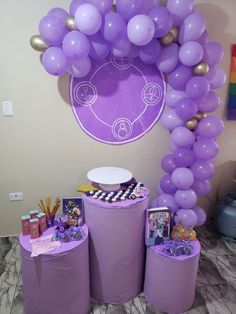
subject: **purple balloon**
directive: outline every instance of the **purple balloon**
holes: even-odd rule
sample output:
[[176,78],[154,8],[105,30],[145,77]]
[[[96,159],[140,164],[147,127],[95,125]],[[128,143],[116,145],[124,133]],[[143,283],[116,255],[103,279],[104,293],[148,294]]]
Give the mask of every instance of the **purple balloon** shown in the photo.
[[123,16],[126,21],[130,20],[131,18],[139,13],[144,1],[142,0],[125,0],[127,1],[121,0],[117,0],[116,3],[116,8],[117,12],[121,14]]
[[153,39],[150,43],[145,46],[139,48],[139,56],[141,60],[145,63],[149,64],[153,64],[156,63],[157,59],[158,59],[161,52],[161,46],[159,42],[155,39]]
[[188,41],[182,45],[179,51],[179,58],[182,63],[187,66],[193,66],[200,62],[202,60],[203,54],[203,47],[198,42],[194,41]]
[[166,92],[165,100],[166,104],[167,105],[171,108],[175,108],[175,104],[181,99],[186,97],[186,93],[185,91],[181,91],[173,89],[171,89]]
[[58,18],[65,24],[66,21],[69,15],[68,12],[61,8],[57,7],[56,7],[54,8],[53,8],[49,11],[47,15],[52,16],[56,16]]
[[206,77],[209,81],[211,90],[212,89],[216,89],[220,88],[225,84],[226,78],[225,72],[221,69],[217,68],[211,68]]
[[86,0],[86,2],[87,2],[94,5],[100,12],[100,13],[104,15],[105,14],[109,12],[112,8],[113,0]]
[[197,99],[205,97],[208,94],[210,87],[209,81],[204,77],[194,76],[196,77],[191,78],[187,84],[186,87],[186,92],[188,96],[194,98],[192,99]]
[[181,90],[185,89],[187,83],[191,78],[193,74],[192,75],[192,70],[191,68],[184,65],[178,65],[173,71],[169,73],[168,78],[168,82],[174,89]]
[[223,121],[219,118],[215,116],[208,116],[200,121],[197,128],[197,133],[198,135],[203,137],[204,138],[214,138],[218,136],[223,132],[224,126]]
[[177,188],[173,183],[171,178],[171,174],[170,176],[169,174],[161,178],[160,183],[160,187],[163,192],[166,193],[172,194],[176,192]]
[[161,117],[161,120],[162,124],[166,129],[170,130],[174,130],[175,128],[183,125],[183,121],[176,113],[174,109],[168,109],[166,110],[165,110]]
[[182,20],[192,12],[194,5],[194,0],[181,0],[183,1],[175,0],[168,0],[167,3],[167,9],[175,16],[179,19]]
[[194,177],[198,180],[207,180],[213,177],[215,172],[213,164],[209,161],[199,159],[195,161],[191,167],[192,173],[193,171]]
[[118,40],[122,38],[126,32],[126,24],[124,19],[120,14],[111,11],[105,15],[103,24],[101,30],[102,36],[103,34],[104,39],[111,43],[113,43]]
[[78,60],[80,61],[75,61],[68,64],[67,71],[71,76],[79,78],[82,77],[86,76],[90,71],[91,69],[91,62],[89,57],[85,57],[85,58]]
[[110,47],[109,45],[99,33],[94,34],[96,35],[89,36],[90,42],[90,49],[89,56],[97,60],[104,59],[106,58],[110,51]]
[[149,12],[149,16],[153,21],[155,25],[155,36],[156,38],[160,38],[166,35],[170,30],[173,24],[173,18],[171,14],[166,7],[157,7],[155,8]]
[[198,42],[203,46],[204,46],[204,48],[207,43],[209,39],[209,33],[205,30],[202,35],[198,38]]
[[80,5],[85,3],[85,1],[83,0],[72,0],[70,5],[69,10],[71,16],[75,16],[75,13],[77,9]]
[[193,163],[195,159],[194,154],[192,150],[192,149],[184,147],[178,147],[173,153],[173,160],[176,166],[179,167],[190,167]]
[[207,113],[215,111],[219,106],[221,101],[220,98],[215,92],[211,91],[205,96],[205,97],[199,100],[198,105],[198,110],[201,112],[205,112]]
[[189,188],[193,184],[194,180],[194,177],[192,172],[190,169],[182,167],[181,167],[174,170],[171,176],[171,180],[174,185],[175,186],[179,189],[181,190],[185,190]]
[[170,154],[165,156],[164,156],[161,161],[161,166],[164,171],[168,173],[171,173],[177,168],[173,160],[173,156]]
[[78,31],[70,31],[64,38],[62,43],[62,47],[64,52],[67,57],[76,60],[82,59],[88,56],[89,51],[90,49],[90,45],[89,41],[85,35]]
[[222,45],[218,43],[213,41],[210,41],[205,44],[205,48],[203,60],[205,62],[210,66],[218,64],[222,59],[224,54],[223,47]]
[[171,138],[174,144],[175,144],[180,147],[187,147],[193,145],[194,141],[195,141],[195,137],[193,133],[188,129],[185,127],[178,127],[174,129],[171,134]]
[[112,54],[117,57],[124,57],[128,55],[130,51],[131,47],[131,44],[126,34],[123,38],[113,44],[112,49]]
[[144,46],[148,44],[153,38],[154,37],[155,27],[153,22],[149,16],[143,14],[139,14],[131,18],[128,23],[127,28],[127,34],[129,39],[132,44],[139,46]]
[[194,154],[195,154],[197,158],[205,160],[209,160],[215,158],[218,152],[218,145],[214,140],[210,139],[198,139],[200,140],[196,141],[193,147]]
[[149,12],[160,4],[160,0],[145,0],[143,3],[143,4],[140,11],[141,12],[145,14],[148,14]]
[[177,204],[173,195],[164,193],[159,196],[158,195],[157,202],[157,206],[161,207],[165,207],[169,208],[170,211],[174,213],[175,212],[179,209],[179,206]]
[[200,207],[195,207],[191,210],[193,210],[197,216],[197,221],[196,226],[200,226],[204,224],[206,220],[207,216],[206,217],[206,212]]
[[156,65],[160,71],[164,73],[168,73],[174,70],[177,65],[179,60],[178,56],[179,52],[179,46],[175,43],[174,43],[170,45],[162,48],[162,50],[157,62]]
[[64,37],[67,33],[68,31],[65,26],[61,19],[55,16],[53,16],[47,15],[49,16],[45,16],[40,20],[39,27],[39,32],[41,37],[48,45],[53,46],[60,46]]
[[210,191],[212,187],[210,181],[208,180],[201,180],[203,181],[194,180],[194,182],[192,186],[191,185],[191,189],[193,189],[198,196],[204,196],[208,195],[208,194]]
[[187,97],[185,98],[183,98],[177,102],[175,106],[175,110],[177,114],[182,120],[186,120],[190,119],[196,114],[198,110],[196,102],[191,98]]
[[190,209],[180,209],[176,214],[175,219],[175,223],[177,224],[181,223],[186,227],[195,227],[197,225],[198,221],[197,213],[194,210]]
[[189,41],[193,41],[197,40],[201,37],[204,32],[206,27],[206,23],[204,17],[202,17],[199,13],[195,12],[184,19],[183,23],[181,25],[179,35],[179,44],[183,44]]
[[57,76],[63,75],[66,71],[67,65],[68,65],[66,56],[65,55],[61,48],[55,47],[50,47],[43,53],[42,62],[43,65],[47,72],[52,75]]
[[168,147],[169,145],[169,149],[173,152],[175,152],[178,147],[177,145],[172,142],[174,141],[170,141]]
[[97,8],[93,5],[89,3],[85,3],[80,5],[77,9],[75,13],[75,18],[74,16],[76,26],[79,31],[86,35],[92,35],[98,32],[102,24],[102,17],[100,13]]
[[194,207],[196,205],[197,199],[196,193],[191,189],[186,189],[188,190],[177,190],[175,194],[175,200],[178,206],[179,206],[182,208],[186,208],[186,209]]

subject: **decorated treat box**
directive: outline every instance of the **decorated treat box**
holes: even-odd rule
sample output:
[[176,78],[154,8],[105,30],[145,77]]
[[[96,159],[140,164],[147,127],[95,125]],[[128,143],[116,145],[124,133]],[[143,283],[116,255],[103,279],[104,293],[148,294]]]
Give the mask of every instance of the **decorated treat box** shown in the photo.
[[169,240],[170,236],[170,222],[171,218],[169,209],[165,207],[158,207],[160,208],[155,208],[147,209],[146,222],[146,237],[145,241],[147,246],[152,246],[160,244],[165,243]]
[[76,225],[80,226],[84,224],[83,202],[82,199],[82,198],[64,198],[63,200],[62,198],[63,214],[64,214],[68,216],[70,225]]
[[39,220],[36,218],[32,219],[30,219],[30,233],[31,239],[35,239],[39,237],[40,236],[39,227]]
[[34,209],[30,211],[30,219],[38,218],[37,217],[37,216],[39,213],[39,211],[35,209]]
[[25,215],[21,217],[22,233],[24,235],[29,235],[30,233],[30,215]]
[[37,216],[37,217],[39,221],[39,227],[40,233],[42,233],[47,230],[47,226],[46,215],[43,213],[39,213]]

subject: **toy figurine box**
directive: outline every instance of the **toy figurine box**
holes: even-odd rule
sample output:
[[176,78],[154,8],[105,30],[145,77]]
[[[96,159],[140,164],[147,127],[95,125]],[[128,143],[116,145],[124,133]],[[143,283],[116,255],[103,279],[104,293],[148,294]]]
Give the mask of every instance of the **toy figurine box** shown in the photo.
[[168,241],[170,237],[170,222],[171,218],[169,209],[165,207],[157,207],[159,208],[155,208],[147,209],[146,226],[146,237],[145,241],[147,246],[152,246],[164,243]]
[[78,219],[78,225],[83,225],[84,223],[84,217],[83,202],[82,198],[63,198],[62,201],[63,214],[69,215],[71,217],[76,216]]

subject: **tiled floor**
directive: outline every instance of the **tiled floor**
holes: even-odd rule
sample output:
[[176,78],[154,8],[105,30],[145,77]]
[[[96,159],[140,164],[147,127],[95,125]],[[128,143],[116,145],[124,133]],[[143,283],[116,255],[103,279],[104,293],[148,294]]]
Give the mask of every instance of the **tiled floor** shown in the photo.
[[[191,310],[186,313],[190,314],[204,313],[217,314],[236,314],[236,243],[226,242],[217,236],[214,230],[212,223],[207,223],[197,231],[202,247],[197,280],[197,284],[195,301]],[[0,238],[0,314],[23,314],[22,282],[21,281],[20,268],[19,245],[17,237]],[[146,301],[142,293],[134,299],[121,305],[100,304],[94,301],[91,304],[91,313],[96,314],[147,314],[162,313],[153,309]]]

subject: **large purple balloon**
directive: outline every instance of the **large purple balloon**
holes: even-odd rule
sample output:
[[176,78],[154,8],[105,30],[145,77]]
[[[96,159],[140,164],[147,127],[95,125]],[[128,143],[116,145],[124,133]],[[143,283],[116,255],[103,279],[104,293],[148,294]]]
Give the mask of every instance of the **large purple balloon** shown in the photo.
[[64,37],[68,31],[65,26],[61,19],[55,16],[53,16],[47,15],[49,16],[45,16],[40,20],[39,27],[39,31],[40,35],[42,38],[48,45],[53,46],[59,46],[61,43]]
[[210,66],[215,65],[219,63],[223,57],[224,54],[223,47],[222,45],[218,43],[213,41],[208,41],[205,46],[205,50],[203,60]]
[[168,109],[162,114],[161,119],[162,124],[166,129],[170,130],[174,130],[175,128],[183,125],[183,121],[176,113],[174,109]]
[[193,13],[187,17],[185,19],[182,24],[180,28],[179,37],[179,44],[183,44],[189,41],[194,41],[199,39],[205,30],[206,26],[206,24],[205,20],[199,13],[195,12],[196,13]]
[[92,35],[98,32],[102,24],[102,17],[100,13],[97,8],[93,5],[88,3],[84,3],[78,7],[75,13],[75,17],[74,18],[77,29],[86,35]]
[[208,194],[210,191],[212,187],[210,181],[208,180],[201,180],[203,181],[194,180],[194,182],[192,186],[191,185],[191,189],[193,189],[198,196],[204,196],[208,195]]
[[200,140],[196,141],[193,147],[194,154],[195,154],[197,158],[205,160],[209,160],[212,159],[217,155],[218,151],[218,145],[214,140],[210,139],[198,139]]
[[185,127],[178,127],[174,129],[171,134],[171,138],[174,144],[175,144],[180,147],[188,147],[192,145],[193,145],[194,141],[195,141],[195,137],[193,133],[188,129]]
[[173,156],[170,154],[165,156],[164,156],[161,161],[161,165],[162,169],[168,173],[171,173],[177,168],[173,160]]
[[188,167],[192,165],[195,159],[194,153],[193,153],[192,149],[184,147],[178,147],[173,153],[173,158],[174,162],[177,167]]
[[186,189],[188,190],[177,190],[175,194],[175,200],[178,206],[179,206],[182,208],[186,208],[186,209],[194,207],[196,205],[197,199],[196,193],[191,189]]
[[83,0],[72,0],[70,4],[69,11],[71,16],[75,16],[75,13],[77,9],[80,5],[85,3],[85,1]]
[[193,171],[194,177],[198,180],[207,180],[213,177],[215,172],[214,167],[214,165],[209,161],[199,159],[195,161],[191,167],[192,173]]
[[199,100],[198,105],[198,110],[202,112],[206,112],[207,113],[215,111],[219,106],[221,101],[220,98],[215,92],[211,91],[204,97],[204,98]]
[[173,88],[179,90],[184,90],[188,81],[189,81],[193,74],[191,68],[184,65],[178,65],[173,71],[169,73],[168,78],[168,82],[172,87]]
[[105,59],[107,55],[108,55],[110,51],[110,47],[109,45],[104,39],[101,35],[100,33],[96,33],[95,35],[89,36],[90,42],[90,50],[89,55],[93,58],[99,60],[101,59]]
[[191,98],[187,97],[185,98],[183,98],[178,101],[175,106],[175,110],[177,114],[182,120],[186,120],[190,119],[196,114],[198,110],[196,102]]
[[177,204],[173,195],[164,193],[159,196],[158,195],[157,202],[157,206],[162,207],[168,207],[171,212],[176,212],[179,208],[179,206]]
[[127,26],[127,34],[129,39],[132,44],[139,46],[144,46],[148,44],[153,38],[154,36],[155,28],[154,23],[151,18],[146,15],[142,14],[139,14],[130,19]]
[[157,62],[157,58],[158,59],[161,52],[161,46],[159,42],[155,39],[153,39],[150,43],[145,46],[139,48],[139,56],[141,60],[145,63],[149,64],[153,64]]
[[56,7],[54,8],[53,8],[49,11],[47,15],[52,16],[56,16],[58,18],[65,24],[66,21],[69,15],[67,11],[61,8],[57,7]]
[[180,22],[187,16],[192,12],[194,5],[194,0],[181,0],[183,1],[175,0],[168,0],[167,3],[167,9],[172,13],[175,18],[175,23],[176,21],[179,25],[178,21]]
[[171,177],[172,176],[168,174],[168,175],[165,176],[161,178],[160,183],[160,187],[164,193],[167,193],[172,194],[176,192],[177,191],[177,187],[173,184]]
[[224,71],[222,69],[216,68],[212,67],[206,77],[209,81],[211,90],[212,89],[216,89],[221,88],[224,84],[226,80],[226,76]]
[[116,8],[117,12],[121,14],[124,18],[127,21],[131,19],[131,18],[139,13],[144,1],[142,0],[117,0],[116,3]]
[[179,189],[181,190],[185,190],[189,188],[193,184],[194,180],[194,177],[192,172],[190,169],[182,167],[181,167],[174,170],[171,176],[171,180],[174,185]]
[[202,60],[203,54],[203,48],[200,43],[199,43],[195,41],[188,41],[181,46],[179,53],[179,58],[182,63],[187,66],[193,66],[200,62]]
[[153,21],[155,25],[155,36],[156,38],[160,38],[166,35],[170,30],[173,24],[173,18],[171,14],[166,7],[157,7],[155,8],[149,12],[149,16]]
[[112,8],[113,0],[86,0],[86,2],[87,2],[94,5],[100,12],[100,13],[104,15],[105,14],[109,12]]
[[166,94],[165,101],[167,106],[169,106],[171,108],[175,108],[175,104],[181,99],[186,97],[186,93],[185,91],[181,91],[173,89],[171,89],[166,92]]
[[68,65],[66,56],[65,55],[61,48],[55,47],[50,47],[43,53],[42,62],[43,65],[47,72],[52,75],[57,76],[63,75],[66,71],[67,65]]
[[89,55],[88,54],[90,49],[90,45],[89,41],[85,35],[78,31],[70,31],[64,38],[62,43],[62,47],[64,52],[67,57],[73,59],[78,60],[84,58]]
[[168,73],[174,70],[177,65],[179,60],[178,56],[179,50],[179,46],[175,43],[174,43],[170,45],[162,48],[161,54],[157,61],[156,65],[160,71],[164,73]]
[[124,18],[119,14],[115,12],[110,12],[105,15],[103,24],[101,30],[101,32],[105,40],[106,40],[109,42],[113,43],[123,37],[126,31],[126,24]]
[[192,99],[197,99],[205,97],[208,94],[210,87],[209,81],[204,77],[194,76],[196,77],[191,78],[187,84],[186,87],[186,93],[189,95],[187,96],[194,98]]
[[175,223],[177,224],[181,223],[186,227],[195,227],[197,225],[198,221],[197,213],[194,210],[190,209],[180,209],[177,213],[175,217]]
[[214,138],[218,136],[223,132],[224,126],[223,121],[219,118],[215,116],[208,116],[200,121],[197,128],[197,134],[203,137],[208,138]]
[[200,207],[197,206],[192,209],[195,213],[197,216],[197,221],[196,226],[200,226],[204,224],[206,220],[207,216],[206,217],[206,212]]

